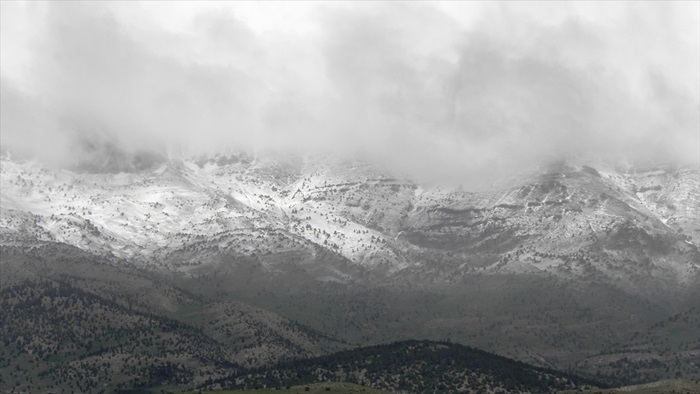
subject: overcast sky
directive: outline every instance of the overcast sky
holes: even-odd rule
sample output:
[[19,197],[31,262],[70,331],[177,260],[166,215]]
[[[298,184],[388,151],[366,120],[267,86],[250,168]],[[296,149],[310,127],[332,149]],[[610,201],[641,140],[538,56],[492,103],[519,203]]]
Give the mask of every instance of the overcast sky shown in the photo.
[[186,155],[222,149],[329,149],[346,153],[362,152],[421,175],[465,177],[571,157],[619,162],[672,161],[697,166],[700,159],[700,2],[488,2],[345,2],[235,2],[50,2],[1,2],[1,149],[39,156],[52,163],[71,163],[88,142],[105,141],[128,151],[147,149]]

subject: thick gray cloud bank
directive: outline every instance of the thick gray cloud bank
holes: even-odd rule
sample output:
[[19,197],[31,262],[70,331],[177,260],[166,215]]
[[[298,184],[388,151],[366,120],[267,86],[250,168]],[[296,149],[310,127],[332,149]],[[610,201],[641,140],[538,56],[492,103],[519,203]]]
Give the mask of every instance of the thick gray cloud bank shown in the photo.
[[2,2],[1,148],[68,166],[94,145],[107,144],[129,151],[148,149],[169,154],[196,154],[224,149],[268,149],[362,153],[419,176],[467,179],[570,157],[618,162],[670,162],[696,166],[700,157],[700,2],[386,3],[262,3]]

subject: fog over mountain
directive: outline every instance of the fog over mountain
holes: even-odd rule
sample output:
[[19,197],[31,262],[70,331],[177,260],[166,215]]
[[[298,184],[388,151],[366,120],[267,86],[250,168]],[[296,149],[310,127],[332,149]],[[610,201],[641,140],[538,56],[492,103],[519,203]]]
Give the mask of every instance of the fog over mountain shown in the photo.
[[607,387],[647,384],[658,392],[696,391],[700,381],[700,114],[700,2],[494,2],[398,2],[0,1],[0,111],[0,386],[15,393],[196,392],[237,389],[351,392],[532,393],[601,392]]
[[418,178],[470,181],[489,176],[564,158],[576,157],[620,163],[674,162],[685,165],[698,165],[700,145],[700,4],[696,2],[388,3],[252,3],[2,2],[2,70],[2,149],[18,156],[38,156],[50,164],[71,165],[96,146],[108,145],[127,152],[146,150],[176,156],[231,149],[361,153]]

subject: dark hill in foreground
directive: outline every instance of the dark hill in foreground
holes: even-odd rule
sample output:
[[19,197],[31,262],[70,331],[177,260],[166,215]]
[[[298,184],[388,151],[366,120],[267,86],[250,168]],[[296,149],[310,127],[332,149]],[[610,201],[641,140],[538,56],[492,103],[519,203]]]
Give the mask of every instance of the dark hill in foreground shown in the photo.
[[483,351],[453,343],[411,340],[344,351],[321,357],[282,363],[275,367],[235,372],[225,378],[209,382],[208,388],[242,388],[283,387],[318,382],[347,381],[385,390],[415,392],[475,392],[542,393],[570,389],[583,389],[595,387],[598,383],[561,372],[536,367]]

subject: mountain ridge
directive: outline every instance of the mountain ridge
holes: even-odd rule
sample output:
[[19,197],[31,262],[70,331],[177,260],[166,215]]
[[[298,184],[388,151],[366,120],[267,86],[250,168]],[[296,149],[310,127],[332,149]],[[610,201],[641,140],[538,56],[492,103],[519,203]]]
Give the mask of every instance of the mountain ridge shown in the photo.
[[[405,251],[417,248],[433,250],[469,248],[472,255],[482,249],[502,259],[491,258],[493,269],[515,269],[513,253],[525,253],[517,246],[536,236],[537,242],[525,259],[519,258],[516,265],[562,274],[561,270],[548,269],[553,264],[562,268],[561,257],[542,257],[553,252],[547,243],[560,251],[573,242],[568,255],[596,246],[602,232],[614,232],[604,246],[610,254],[626,242],[647,243],[656,267],[684,283],[700,272],[700,264],[681,256],[670,260],[653,255],[656,248],[667,254],[674,248],[697,257],[700,243],[700,227],[695,219],[700,212],[700,170],[682,169],[668,173],[663,170],[635,175],[612,173],[586,166],[576,168],[564,164],[498,193],[465,192],[458,189],[430,188],[385,176],[363,166],[320,171],[313,164],[311,173],[286,172],[278,163],[259,160],[248,162],[226,157],[203,162],[172,160],[153,170],[111,175],[78,174],[66,171],[53,172],[42,167],[20,165],[7,160],[3,162],[3,209],[36,215],[37,233],[101,254],[110,253],[137,261],[167,261],[167,253],[196,244],[192,237],[220,237],[219,249],[238,241],[237,251],[250,254],[263,247],[249,238],[246,246],[234,230],[250,232],[273,229],[288,238],[286,242],[303,241],[320,246],[361,266],[387,267],[390,274],[417,264]],[[14,226],[5,222],[5,230]],[[669,264],[678,260],[686,264]]]
[[[537,365],[569,370],[617,384],[672,378],[678,373],[691,377],[700,340],[689,331],[671,345],[654,339],[661,331],[653,326],[681,313],[693,316],[700,290],[700,222],[700,171],[688,168],[661,168],[622,172],[603,166],[561,163],[505,181],[500,180],[487,190],[473,191],[442,185],[420,184],[390,175],[362,161],[320,160],[308,157],[252,157],[230,154],[205,158],[168,160],[149,169],[117,173],[94,173],[51,169],[34,162],[0,161],[1,189],[0,244],[28,255],[43,243],[66,244],[102,262],[139,270],[175,288],[211,303],[241,303],[288,319],[348,345],[373,344],[405,339],[453,340]],[[637,364],[657,360],[641,374],[633,373]],[[330,345],[321,345],[316,352],[327,352]],[[212,315],[223,311],[212,307]]]

